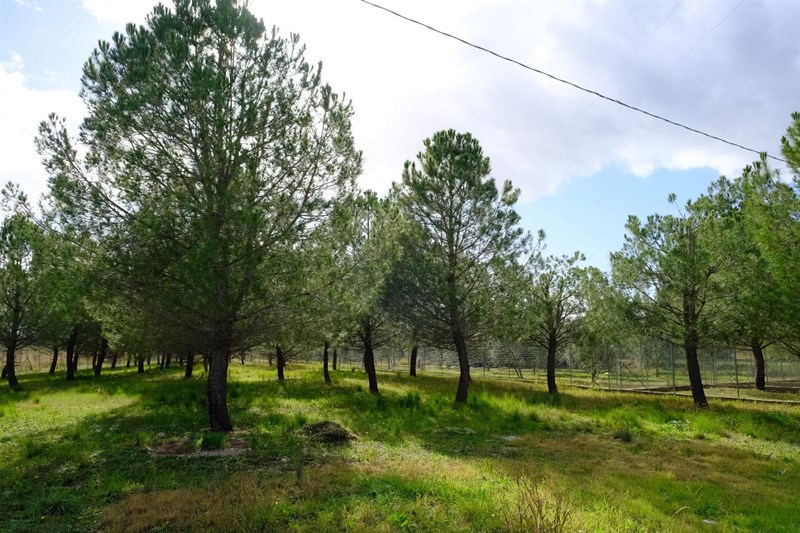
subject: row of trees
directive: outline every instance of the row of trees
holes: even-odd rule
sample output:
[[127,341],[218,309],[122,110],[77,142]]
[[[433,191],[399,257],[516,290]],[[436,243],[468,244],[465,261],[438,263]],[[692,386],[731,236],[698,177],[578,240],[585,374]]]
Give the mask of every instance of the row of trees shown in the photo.
[[[466,402],[470,381],[470,353],[490,340],[533,341],[548,351],[548,389],[556,393],[556,355],[570,342],[582,347],[619,346],[632,331],[665,339],[685,348],[697,406],[705,405],[696,350],[727,335],[760,350],[771,342],[791,343],[797,324],[792,294],[798,284],[792,267],[798,242],[797,193],[761,160],[735,180],[720,179],[704,197],[687,204],[679,215],[629,219],[625,247],[612,257],[612,277],[581,265],[582,256],[545,256],[543,232],[535,237],[522,230],[514,206],[520,193],[508,181],[498,187],[477,139],[449,129],[435,133],[385,197],[354,187],[362,162],[351,133],[352,104],[321,81],[321,66],[308,63],[298,37],[270,32],[237,1],[177,1],[174,11],[158,5],[143,26],[131,25],[97,48],[84,66],[81,92],[89,113],[75,139],[56,115],[41,124],[36,142],[50,177],[49,192],[35,211],[15,186],[6,187],[4,199],[11,214],[3,223],[0,257],[3,341],[10,385],[17,388],[13,353],[23,345],[66,347],[69,373],[80,349],[96,351],[95,372],[100,373],[106,354],[134,353],[140,363],[152,352],[173,354],[191,364],[197,354],[208,362],[208,409],[212,431],[232,430],[227,407],[228,363],[257,349],[274,352],[280,378],[287,359],[311,345],[321,348],[326,382],[329,353],[344,345],[362,348],[371,392],[378,393],[374,349],[399,338],[407,339],[413,357],[419,344],[455,350],[460,372],[455,401]],[[787,159],[798,163],[799,115],[783,144]]]

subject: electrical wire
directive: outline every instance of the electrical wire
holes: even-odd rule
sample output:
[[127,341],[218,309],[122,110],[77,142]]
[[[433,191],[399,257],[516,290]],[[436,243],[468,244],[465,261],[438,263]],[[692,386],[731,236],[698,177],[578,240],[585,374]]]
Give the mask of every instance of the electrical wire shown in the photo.
[[670,73],[690,55],[718,28],[744,3],[744,0],[740,0],[723,18],[700,39],[690,50],[675,63],[667,73],[668,74]]
[[357,0],[363,3],[388,13],[438,34],[457,41],[461,43],[546,77],[558,82],[639,113],[705,137],[757,154],[765,153],[767,157],[787,164],[786,160],[703,131],[624,102],[615,98],[607,96],[599,92],[582,86],[539,69],[507,56],[444,31],[380,5],[367,0]]

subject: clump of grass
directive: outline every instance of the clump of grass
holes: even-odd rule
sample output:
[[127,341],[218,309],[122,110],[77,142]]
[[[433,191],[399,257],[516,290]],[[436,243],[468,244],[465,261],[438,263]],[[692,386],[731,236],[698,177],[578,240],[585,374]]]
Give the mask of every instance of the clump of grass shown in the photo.
[[202,450],[219,450],[224,448],[226,444],[228,439],[228,435],[224,433],[212,432],[203,436],[200,446]]
[[45,455],[47,451],[47,446],[38,439],[28,437],[21,439],[20,443],[22,450],[22,454],[24,458],[29,459],[40,457]]
[[399,402],[400,406],[410,409],[416,409],[421,406],[422,402],[420,395],[415,391],[408,391],[405,395],[401,397]]
[[76,514],[81,510],[81,503],[79,495],[74,490],[63,488],[52,488],[35,502],[34,507],[39,515],[44,516],[60,516]]
[[516,499],[505,510],[503,517],[505,531],[513,533],[561,533],[567,530],[570,520],[571,511],[570,506],[561,493],[549,494],[544,491],[541,485],[530,476],[521,476],[516,477]]

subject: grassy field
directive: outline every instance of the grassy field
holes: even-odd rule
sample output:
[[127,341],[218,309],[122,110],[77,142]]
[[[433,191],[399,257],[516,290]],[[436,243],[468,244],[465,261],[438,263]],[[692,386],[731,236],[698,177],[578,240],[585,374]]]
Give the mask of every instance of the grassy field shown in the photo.
[[[800,408],[716,401],[708,411],[695,411],[687,399],[568,389],[552,399],[539,384],[484,379],[476,372],[467,406],[453,406],[455,383],[451,377],[423,376],[414,380],[392,373],[379,374],[382,396],[370,396],[363,372],[333,371],[333,387],[324,386],[319,369],[300,365],[289,368],[286,383],[278,384],[271,369],[255,365],[231,366],[230,405],[238,432],[229,438],[207,433],[204,380],[182,381],[180,369],[150,371],[142,377],[121,368],[97,379],[83,374],[75,384],[41,374],[22,375],[23,392],[0,391],[0,531],[348,531],[531,531],[566,518],[565,531],[800,531]],[[315,444],[299,432],[306,424],[326,420],[337,421],[359,437],[346,445]],[[201,451],[230,446],[233,452],[246,445],[244,455]]]

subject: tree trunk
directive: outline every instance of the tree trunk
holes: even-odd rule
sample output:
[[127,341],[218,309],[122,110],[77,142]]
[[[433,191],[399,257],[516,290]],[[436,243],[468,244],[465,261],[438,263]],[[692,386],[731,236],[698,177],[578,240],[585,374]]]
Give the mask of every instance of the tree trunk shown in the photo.
[[167,353],[165,357],[166,359],[165,367],[168,368],[170,368],[171,363],[172,359],[172,355],[171,353]]
[[555,369],[557,349],[557,340],[552,336],[548,339],[547,358],[547,366],[546,370],[547,374],[548,392],[551,394],[558,394],[555,376]]
[[687,365],[694,405],[699,408],[708,408],[708,403],[704,391],[697,354],[697,343],[687,342],[685,346]]
[[21,388],[16,375],[15,362],[15,356],[17,340],[13,338],[8,344],[6,352],[6,363],[5,367],[7,371],[6,375],[10,388],[15,391]]
[[56,370],[58,360],[59,352],[59,346],[57,345],[53,347],[53,355],[49,371],[49,375],[54,375]]
[[215,328],[212,351],[210,355],[210,370],[208,376],[208,397],[209,419],[212,432],[230,432],[233,428],[231,420],[229,416],[227,402],[227,371],[232,348],[233,332],[233,322],[226,321],[221,323]]
[[331,380],[328,367],[329,349],[329,343],[327,340],[324,342],[323,355],[323,372],[324,380],[327,385],[331,385]]
[[414,345],[411,351],[410,360],[410,368],[409,373],[410,377],[416,377],[417,358],[418,354],[418,346]]
[[471,379],[470,375],[470,371],[466,341],[462,333],[458,331],[453,333],[453,339],[459,362],[460,373],[455,402],[459,404],[467,403],[468,391]]
[[147,363],[148,367],[151,366],[152,360],[152,354],[148,354],[147,359]]
[[209,358],[207,354],[204,354],[203,356],[204,374],[207,374],[209,370]]
[[763,391],[765,390],[765,379],[766,373],[765,364],[765,360],[762,346],[760,340],[754,339],[751,344],[751,348],[756,364],[756,373],[755,380],[757,389]]
[[8,367],[7,363],[3,365],[2,374],[0,375],[0,379],[6,379],[8,374]]
[[332,368],[335,372],[338,368],[338,355],[337,348],[333,348],[332,361]]
[[132,358],[130,353],[128,353],[127,356],[126,368],[129,368],[131,365],[131,360]]
[[144,372],[144,364],[145,360],[144,356],[138,356],[137,359],[137,374],[143,374]]
[[285,361],[283,351],[280,346],[276,346],[276,350],[277,372],[278,380],[282,382],[284,381],[284,373]]
[[159,366],[159,369],[163,370],[165,368],[165,364],[166,358],[165,354],[162,353],[157,355],[157,366]]
[[117,351],[113,351],[112,353],[111,362],[111,369],[115,369],[117,364],[118,359],[118,355],[119,355]]
[[66,350],[66,356],[67,374],[66,379],[69,381],[75,381],[75,373],[77,369],[77,362],[78,354],[76,348],[79,330],[78,326],[74,326],[67,341]]
[[374,351],[371,343],[366,343],[363,357],[365,370],[368,376],[369,388],[371,393],[376,395],[379,394],[374,355]]
[[94,369],[94,376],[100,376],[102,371],[102,367],[107,354],[108,346],[108,341],[105,337],[101,338],[101,343],[99,353],[96,359],[96,363]]
[[192,377],[194,362],[195,357],[194,353],[189,353],[186,358],[186,363],[184,377],[186,379],[191,379]]

